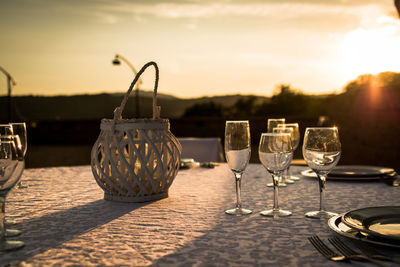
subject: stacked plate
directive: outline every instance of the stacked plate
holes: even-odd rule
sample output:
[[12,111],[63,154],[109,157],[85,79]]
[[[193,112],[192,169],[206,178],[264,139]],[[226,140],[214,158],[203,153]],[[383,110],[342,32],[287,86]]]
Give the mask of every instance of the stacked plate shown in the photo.
[[370,207],[353,210],[348,212],[331,218],[328,222],[330,228],[339,234],[347,237],[385,246],[400,248],[400,206],[383,206],[379,207]]
[[[349,181],[377,181],[387,179],[392,179],[396,173],[394,169],[390,168],[380,167],[375,166],[355,165],[343,165],[341,166],[337,166],[329,173],[327,178],[328,180]],[[314,171],[308,169],[301,172],[302,175],[308,177],[317,177]]]

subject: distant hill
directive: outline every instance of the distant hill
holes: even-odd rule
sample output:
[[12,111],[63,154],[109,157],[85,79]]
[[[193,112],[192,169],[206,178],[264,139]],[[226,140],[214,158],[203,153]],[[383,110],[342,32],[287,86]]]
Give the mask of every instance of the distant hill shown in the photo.
[[[12,111],[13,121],[21,120],[26,121],[61,120],[99,120],[103,118],[112,118],[114,109],[121,104],[124,93],[113,93],[111,94],[104,93],[91,95],[86,94],[69,96],[16,96],[12,98]],[[186,109],[194,104],[211,101],[225,106],[229,106],[235,103],[238,99],[249,97],[245,95],[232,95],[184,99],[165,94],[158,94],[157,101],[161,108],[161,117],[170,118],[177,118],[181,117]],[[140,91],[140,117],[152,117],[152,97],[153,93],[148,91]],[[136,109],[135,104],[134,93],[129,98],[123,113],[123,118],[134,118]],[[8,112],[7,97],[3,95],[0,99],[0,120],[4,122],[8,122]],[[266,101],[267,97],[257,96],[259,102]]]

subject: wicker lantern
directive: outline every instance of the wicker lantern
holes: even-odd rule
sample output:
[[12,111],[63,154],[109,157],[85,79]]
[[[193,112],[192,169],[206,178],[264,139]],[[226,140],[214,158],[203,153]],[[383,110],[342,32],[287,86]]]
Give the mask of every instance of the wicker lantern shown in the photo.
[[[169,119],[160,119],[160,107],[157,106],[158,68],[156,62],[149,62],[138,72],[120,106],[115,109],[113,119],[102,119],[100,128],[101,132],[92,149],[91,156],[91,167],[95,179],[104,192],[104,199],[125,202],[143,202],[168,197],[168,191],[178,171],[181,152],[181,146],[175,136],[169,131]],[[151,65],[155,67],[156,75],[153,99],[153,119],[122,119],[121,114],[135,84],[145,69]]]

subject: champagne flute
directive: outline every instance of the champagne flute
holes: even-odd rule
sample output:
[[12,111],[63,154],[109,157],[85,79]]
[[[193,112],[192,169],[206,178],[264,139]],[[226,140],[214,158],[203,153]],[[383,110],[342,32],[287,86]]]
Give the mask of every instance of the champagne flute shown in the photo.
[[[26,124],[23,122],[18,122],[16,123],[10,123],[12,127],[13,134],[19,136],[21,145],[22,146],[23,156],[25,157],[27,149],[27,137]],[[28,186],[20,181],[17,186],[17,188],[21,189],[22,188],[27,188]]]
[[[285,123],[283,124],[278,124],[277,128],[292,128],[293,130],[292,141],[293,151],[293,155],[300,142],[300,137],[299,124],[297,123]],[[290,164],[289,167],[285,170],[284,177],[285,179],[289,179],[295,181],[299,180],[301,179],[297,176],[292,175],[290,171]]]
[[303,147],[303,156],[310,168],[317,174],[319,183],[320,195],[320,207],[319,211],[314,211],[308,212],[304,215],[309,218],[324,219],[330,218],[338,214],[331,212],[325,210],[325,199],[326,179],[328,174],[337,164],[340,158],[341,152],[341,142],[340,144],[338,129],[335,127],[316,127],[314,128],[307,128],[305,132]]
[[251,152],[250,139],[250,129],[248,121],[226,121],[225,134],[225,153],[229,168],[231,169],[234,174],[235,178],[236,186],[236,207],[225,211],[227,214],[239,216],[249,214],[253,211],[241,207],[241,181],[242,175],[248,164],[250,157]]
[[6,241],[5,216],[5,205],[6,197],[11,188],[13,188],[17,183],[20,177],[21,170],[23,170],[23,165],[19,164],[20,158],[21,153],[19,153],[15,144],[14,141],[10,141],[0,140],[0,252],[3,252],[17,249],[23,247],[24,243],[20,241]]
[[272,175],[274,187],[274,204],[273,209],[263,211],[259,214],[266,216],[275,217],[281,217],[290,216],[292,213],[289,211],[280,209],[278,202],[278,182],[283,172],[287,167],[289,165],[292,158],[292,145],[289,133],[262,133],[259,146],[259,158],[262,164],[271,175]]

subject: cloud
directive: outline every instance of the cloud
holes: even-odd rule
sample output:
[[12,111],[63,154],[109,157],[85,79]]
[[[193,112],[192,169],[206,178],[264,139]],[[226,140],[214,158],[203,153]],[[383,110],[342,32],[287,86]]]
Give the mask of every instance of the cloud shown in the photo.
[[364,0],[352,1],[341,0],[333,1],[311,0],[304,1],[296,0],[277,1],[272,1],[175,1],[124,1],[110,2],[104,1],[97,5],[97,10],[101,10],[105,14],[114,13],[140,15],[141,16],[152,16],[160,18],[174,19],[187,18],[203,18],[221,16],[245,16],[268,17],[280,15],[282,19],[318,14],[323,15],[353,15],[362,13],[366,10],[374,9],[383,10],[392,7],[387,5],[382,5],[382,2],[372,0],[368,1]]

